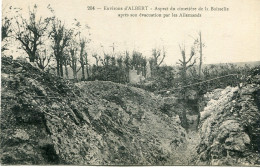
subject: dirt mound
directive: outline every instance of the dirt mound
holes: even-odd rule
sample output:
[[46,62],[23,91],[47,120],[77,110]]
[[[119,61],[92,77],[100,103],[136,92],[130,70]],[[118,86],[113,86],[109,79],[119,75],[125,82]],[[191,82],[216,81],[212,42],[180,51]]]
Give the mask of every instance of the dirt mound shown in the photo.
[[260,157],[260,142],[260,106],[259,102],[260,98],[260,77],[259,68],[255,68],[252,72],[252,75],[246,80],[246,84],[243,85],[241,89],[229,87],[225,89],[217,89],[209,94],[204,95],[204,100],[208,103],[201,113],[200,134],[201,139],[197,151],[199,155],[197,164],[212,165],[260,165],[259,159]]
[[33,66],[31,64],[6,58],[2,58],[1,109],[1,164],[52,164],[95,165],[158,165],[173,164],[177,161],[171,159],[171,154],[174,153],[175,148],[185,142],[185,131],[178,123],[175,117],[171,117],[161,112],[160,107],[162,103],[161,98],[139,89],[109,82],[103,82],[97,81],[80,83],[76,85],[65,80],[44,72]]

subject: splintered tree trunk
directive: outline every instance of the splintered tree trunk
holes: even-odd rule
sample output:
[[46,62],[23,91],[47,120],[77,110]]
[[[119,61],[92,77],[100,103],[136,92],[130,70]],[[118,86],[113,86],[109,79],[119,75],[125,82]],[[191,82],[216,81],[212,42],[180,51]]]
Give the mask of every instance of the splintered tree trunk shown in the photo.
[[182,74],[182,86],[186,86],[187,84],[187,69],[185,64],[183,65]]
[[29,58],[30,63],[31,62],[35,62],[35,57],[31,56]]
[[[186,110],[185,108],[182,113],[182,121],[181,121],[183,126],[187,132],[188,128],[188,124]],[[183,86],[186,86],[187,84],[187,72],[186,65],[184,65],[183,74],[182,73],[183,77],[182,75],[183,81]],[[183,88],[183,98],[186,102],[187,98],[187,89],[185,88]]]
[[63,65],[61,60],[60,63],[60,76],[63,77]]
[[60,65],[59,64],[60,62],[58,58],[56,62],[57,62],[57,75],[60,76]]
[[82,80],[85,80],[85,72],[84,65],[85,64],[81,63],[82,73]]

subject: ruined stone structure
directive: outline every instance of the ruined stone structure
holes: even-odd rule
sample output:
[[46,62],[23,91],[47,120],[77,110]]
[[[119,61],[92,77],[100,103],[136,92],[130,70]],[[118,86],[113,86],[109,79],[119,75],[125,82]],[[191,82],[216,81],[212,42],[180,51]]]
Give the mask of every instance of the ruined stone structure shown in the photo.
[[137,69],[136,71],[133,67],[133,69],[129,71],[129,82],[132,84],[136,84],[141,82],[145,80],[145,78],[146,77],[142,76],[142,74],[138,74],[137,71]]
[[151,76],[151,69],[149,61],[148,60],[146,67],[146,78],[150,78]]

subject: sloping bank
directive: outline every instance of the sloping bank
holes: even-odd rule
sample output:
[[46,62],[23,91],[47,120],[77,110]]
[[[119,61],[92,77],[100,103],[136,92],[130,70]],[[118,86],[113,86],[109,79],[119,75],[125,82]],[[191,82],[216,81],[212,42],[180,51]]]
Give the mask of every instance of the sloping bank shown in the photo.
[[185,131],[180,125],[177,118],[168,116],[160,111],[160,107],[163,103],[161,98],[139,89],[109,82],[100,82],[100,81],[80,83],[76,86],[57,77],[41,71],[30,64],[6,58],[2,58],[1,75],[2,80],[1,87],[1,164],[62,164],[85,165],[154,165],[174,164],[176,162],[171,159],[171,154],[174,153],[175,148],[185,142]]
[[259,67],[253,70],[247,80],[241,88],[242,89],[229,87],[223,89],[217,89],[210,93],[204,95],[204,101],[207,102],[205,107],[201,114],[201,119],[199,127],[199,133],[201,138],[199,146],[197,147],[198,159],[196,164],[203,165],[260,165],[260,122],[260,70]]

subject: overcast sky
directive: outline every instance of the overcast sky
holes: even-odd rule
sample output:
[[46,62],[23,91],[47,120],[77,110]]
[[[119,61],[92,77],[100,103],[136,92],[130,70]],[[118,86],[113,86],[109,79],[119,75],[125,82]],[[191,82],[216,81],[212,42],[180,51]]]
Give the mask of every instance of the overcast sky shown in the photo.
[[[3,0],[3,7],[11,6],[23,8],[24,14],[28,16],[28,7],[38,3],[39,8],[38,13],[44,16],[48,15],[47,5],[50,4],[58,17],[70,25],[75,17],[82,24],[89,24],[92,41],[88,48],[89,52],[97,51],[99,53],[102,51],[101,44],[103,45],[106,52],[112,52],[111,44],[115,43],[115,52],[134,49],[143,53],[147,57],[151,56],[151,52],[152,48],[160,48],[164,47],[167,53],[167,57],[164,62],[169,65],[173,65],[181,57],[179,48],[179,44],[186,44],[188,49],[189,44],[193,42],[193,38],[197,38],[200,30],[202,33],[202,39],[206,46],[203,50],[205,59],[205,63],[218,63],[233,62],[256,61],[260,60],[260,9],[260,0],[217,0],[219,1],[209,0],[205,1],[199,0],[192,1],[188,0],[167,0],[162,2],[161,0],[109,0],[105,1],[101,0],[23,0]],[[229,12],[202,12],[202,18],[121,18],[117,17],[117,13],[125,13],[125,11],[104,11],[102,10],[88,11],[86,6],[93,6],[97,8],[102,8],[105,6],[123,7],[127,5],[145,5],[151,7],[195,7],[229,7]],[[136,11],[133,13],[155,13],[155,11]],[[163,13],[180,13],[168,11]]]

